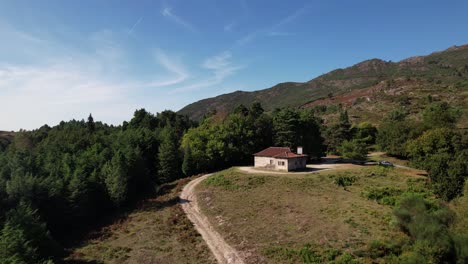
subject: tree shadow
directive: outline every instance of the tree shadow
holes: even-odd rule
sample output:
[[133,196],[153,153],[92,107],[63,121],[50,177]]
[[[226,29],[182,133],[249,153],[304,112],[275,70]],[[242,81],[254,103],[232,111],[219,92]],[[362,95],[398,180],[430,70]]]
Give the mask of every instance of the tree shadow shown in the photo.
[[65,240],[61,242],[67,250],[78,247],[90,240],[106,238],[108,230],[105,228],[115,224],[120,224],[126,221],[126,220],[131,213],[142,211],[160,210],[169,207],[173,206],[179,203],[179,196],[161,200],[162,197],[174,191],[174,189],[178,187],[178,182],[173,182],[171,183],[164,184],[158,189],[152,193],[143,194],[130,201],[120,208],[116,209],[110,209],[103,213],[93,221],[86,225],[81,225],[68,232]]
[[89,261],[87,260],[64,260],[60,263],[67,264],[104,264],[104,262],[93,260]]

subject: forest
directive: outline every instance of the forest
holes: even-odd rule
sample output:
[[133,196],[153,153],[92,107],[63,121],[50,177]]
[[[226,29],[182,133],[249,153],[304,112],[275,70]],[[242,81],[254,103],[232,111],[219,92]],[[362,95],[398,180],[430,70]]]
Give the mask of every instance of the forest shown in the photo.
[[36,130],[16,132],[12,143],[0,140],[0,263],[58,263],[66,254],[65,249],[74,236],[88,231],[99,219],[125,205],[140,200],[144,194],[156,193],[161,185],[183,177],[214,171],[232,166],[251,164],[253,153],[270,146],[303,147],[313,162],[328,154],[336,154],[351,160],[364,160],[370,149],[379,149],[391,155],[409,160],[412,166],[426,170],[431,187],[439,200],[447,202],[462,195],[467,175],[468,145],[468,133],[455,127],[462,112],[446,103],[440,101],[429,104],[419,115],[419,120],[409,119],[405,109],[397,109],[387,114],[378,127],[366,122],[352,124],[345,109],[340,109],[335,119],[326,122],[321,118],[319,109],[301,109],[283,108],[267,113],[258,102],[249,106],[239,105],[233,112],[225,116],[213,112],[207,115],[198,123],[171,111],[152,114],[143,109],[137,110],[131,120],[118,126],[114,126],[94,121],[91,114],[87,120],[62,122],[53,128],[45,125]]

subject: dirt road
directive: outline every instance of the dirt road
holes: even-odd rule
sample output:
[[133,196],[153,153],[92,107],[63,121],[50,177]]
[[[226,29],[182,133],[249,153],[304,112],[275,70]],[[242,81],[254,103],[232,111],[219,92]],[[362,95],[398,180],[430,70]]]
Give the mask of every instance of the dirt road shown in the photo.
[[199,207],[194,189],[198,184],[211,175],[209,174],[198,178],[188,183],[183,189],[179,197],[181,205],[190,220],[194,225],[196,229],[202,236],[205,241],[219,263],[224,264],[245,264],[240,253],[228,244],[226,242],[222,237],[213,227],[205,215],[204,216]]

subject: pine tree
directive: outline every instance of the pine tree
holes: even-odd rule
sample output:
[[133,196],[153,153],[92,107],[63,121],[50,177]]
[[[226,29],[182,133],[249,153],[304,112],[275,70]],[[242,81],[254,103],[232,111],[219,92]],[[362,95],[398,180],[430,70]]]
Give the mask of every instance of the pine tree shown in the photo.
[[120,152],[117,152],[113,157],[111,161],[106,163],[103,168],[103,172],[107,191],[113,203],[118,206],[127,199],[127,192],[128,178],[126,168],[126,164],[124,155]]
[[89,132],[91,133],[95,131],[95,125],[94,120],[92,116],[92,115],[91,113],[88,117],[88,119],[86,125],[88,132]]
[[195,165],[195,163],[190,146],[187,146],[184,150],[184,157],[182,165],[182,170],[185,176],[190,176],[194,174],[196,170]]
[[0,263],[40,263],[46,260],[43,258],[47,255],[47,258],[58,254],[58,247],[56,242],[51,237],[47,229],[45,224],[40,221],[36,210],[31,209],[31,207],[24,203],[19,203],[16,209],[10,211],[7,215],[7,220],[1,231],[0,229]]
[[161,182],[169,182],[176,179],[180,176],[180,166],[179,159],[178,144],[176,134],[174,130],[171,126],[167,126],[162,130],[161,135],[161,144],[159,148],[158,156],[159,164],[159,168],[158,172]]

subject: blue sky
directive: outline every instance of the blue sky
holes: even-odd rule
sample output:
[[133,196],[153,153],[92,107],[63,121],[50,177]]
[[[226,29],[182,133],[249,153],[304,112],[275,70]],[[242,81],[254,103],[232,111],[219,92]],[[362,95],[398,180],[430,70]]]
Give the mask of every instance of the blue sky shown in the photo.
[[37,1],[5,0],[0,2],[0,130],[34,129],[44,124],[55,125],[62,120],[81,119],[92,113],[96,120],[117,124],[130,119],[135,109],[144,108],[154,113],[166,109],[177,110],[194,101],[237,90],[259,90],[286,81],[306,81],[336,68],[346,67],[370,58],[397,61],[410,56],[426,54],[452,46],[468,43],[468,1],[249,1],[245,0],[153,1],[82,0],[78,1],[46,0]]

